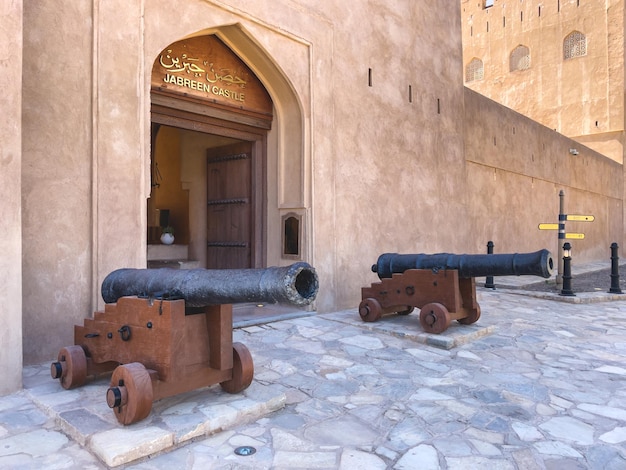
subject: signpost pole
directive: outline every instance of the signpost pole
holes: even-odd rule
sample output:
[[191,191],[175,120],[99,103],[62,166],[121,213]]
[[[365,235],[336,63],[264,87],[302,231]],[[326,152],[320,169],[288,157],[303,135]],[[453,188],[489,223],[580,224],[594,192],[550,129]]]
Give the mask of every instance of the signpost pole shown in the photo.
[[565,225],[566,217],[564,203],[564,191],[560,189],[559,196],[559,218],[558,241],[558,268],[557,272],[556,281],[557,288],[563,284],[563,270],[564,266],[563,257],[563,241],[565,238]]
[[570,221],[593,222],[596,218],[592,215],[565,214],[564,190],[560,190],[559,195],[559,208],[558,223],[540,223],[538,227],[541,230],[558,230],[558,266],[556,280],[557,289],[563,286],[564,268],[564,253],[563,242],[567,239],[576,239],[581,240],[585,238],[585,233],[566,233],[565,226],[566,221],[570,220]]

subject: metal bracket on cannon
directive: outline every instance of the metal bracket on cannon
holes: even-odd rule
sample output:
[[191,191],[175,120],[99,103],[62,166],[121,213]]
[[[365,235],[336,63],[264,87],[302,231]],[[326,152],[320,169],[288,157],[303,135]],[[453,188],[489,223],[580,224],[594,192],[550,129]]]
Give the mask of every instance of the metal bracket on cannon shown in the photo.
[[444,253],[431,255],[386,253],[379,256],[377,263],[372,266],[372,271],[377,273],[380,281],[362,289],[362,300],[359,306],[359,313],[362,320],[368,322],[376,321],[386,314],[395,313],[406,315],[412,312],[415,307],[420,308],[420,324],[426,332],[438,334],[446,331],[453,319],[462,324],[473,324],[480,318],[481,311],[476,299],[475,277],[491,276],[532,275],[548,278],[552,275],[554,264],[550,251],[544,249],[536,252],[518,254],[460,255]]
[[[106,303],[104,311],[95,312],[93,319],[85,319],[83,326],[74,326],[74,345],[60,349],[57,361],[51,364],[51,374],[66,390],[81,386],[92,376],[112,372],[109,388],[106,393],[106,401],[120,423],[126,425],[142,420],[150,414],[153,401],[203,387],[219,384],[227,393],[239,393],[251,384],[254,372],[252,356],[245,345],[233,341],[232,304],[249,302],[288,303],[296,305],[309,305],[315,298],[319,285],[316,273],[308,264],[300,262],[287,267],[239,270],[193,270],[151,269],[145,270],[123,269],[109,274],[102,285],[103,298]],[[144,292],[168,292],[168,296],[141,296]]]

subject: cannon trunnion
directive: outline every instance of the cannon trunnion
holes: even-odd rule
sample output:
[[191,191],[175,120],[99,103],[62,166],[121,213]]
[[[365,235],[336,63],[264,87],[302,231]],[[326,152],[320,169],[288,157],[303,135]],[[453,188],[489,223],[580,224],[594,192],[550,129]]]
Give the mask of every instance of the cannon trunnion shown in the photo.
[[432,255],[400,255],[393,253],[387,253],[379,256],[377,263],[372,266],[372,271],[378,274],[380,281],[362,289],[362,300],[359,306],[359,314],[362,320],[368,322],[378,321],[383,315],[393,313],[407,315],[416,308],[420,308],[420,323],[425,332],[438,334],[447,330],[453,319],[462,324],[473,324],[480,318],[481,310],[476,298],[475,276],[534,275],[549,278],[552,274],[555,265],[549,250],[541,250],[533,253],[488,255],[454,255],[445,253]]
[[317,294],[318,282],[315,270],[306,263],[296,263],[288,267],[251,270],[196,270],[192,273],[168,269],[120,270],[111,273],[103,283],[104,311],[95,312],[93,318],[85,319],[83,326],[74,326],[74,345],[62,348],[56,361],[51,364],[51,374],[66,390],[81,386],[91,377],[112,372],[109,388],[106,393],[106,401],[120,423],[126,425],[140,421],[150,414],[153,401],[203,387],[219,384],[227,393],[240,393],[252,383],[254,372],[253,358],[245,345],[232,341],[232,304],[256,301],[288,303],[300,306],[310,304]]

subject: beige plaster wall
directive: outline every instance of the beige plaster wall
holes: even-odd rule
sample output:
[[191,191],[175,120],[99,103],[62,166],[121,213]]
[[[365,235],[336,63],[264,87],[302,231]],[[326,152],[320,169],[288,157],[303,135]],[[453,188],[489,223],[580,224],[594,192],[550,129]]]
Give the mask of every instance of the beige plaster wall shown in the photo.
[[141,51],[142,39],[142,2],[97,2],[80,0],[69,2],[45,1],[24,4],[24,69],[23,92],[24,131],[23,135],[24,163],[22,175],[24,213],[23,256],[24,278],[24,360],[29,363],[52,358],[60,347],[73,343],[73,325],[79,323],[101,303],[99,287],[104,276],[116,268],[127,266],[145,266],[146,250],[146,198],[149,193],[149,123],[144,112]]
[[[22,193],[23,215],[23,300],[24,362],[29,363],[55,357],[54,351],[73,343],[73,325],[90,313],[91,304],[92,248],[92,175],[93,136],[92,79],[92,13],[90,0],[68,2],[46,1],[24,3],[23,75],[22,86],[23,138]],[[111,238],[116,224],[111,223]]]
[[[469,222],[471,227],[470,234],[475,252],[485,252],[487,241],[493,240],[496,252],[525,252],[546,248],[557,254],[559,244],[556,231],[538,231],[538,223],[558,223],[560,191],[565,193],[565,213],[595,216],[595,222],[566,222],[566,231],[586,234],[584,240],[569,240],[574,250],[574,262],[605,260],[610,265],[610,243],[616,242],[623,247],[624,237],[622,213],[623,173],[622,165],[467,88],[465,92],[465,152],[467,163],[468,198],[470,202]],[[574,156],[569,152],[573,147],[579,152]]]
[[[332,210],[335,220],[335,228],[331,245],[334,249],[334,269],[340,280],[335,285],[335,305],[343,308],[357,305],[360,300],[360,288],[378,279],[369,269],[382,252],[409,252],[457,251],[467,249],[466,226],[461,224],[450,231],[450,220],[463,220],[466,209],[465,166],[463,156],[463,98],[460,36],[451,32],[460,30],[458,2],[447,2],[434,9],[420,2],[379,2],[368,2],[372,10],[360,9],[355,3],[335,2],[334,7],[328,6],[328,14],[337,19],[333,64],[334,114],[335,130],[332,134],[334,175],[334,200],[328,207],[314,205],[317,212]],[[326,182],[315,179],[315,190],[318,195],[326,186]],[[330,158],[323,154],[317,154],[314,162]],[[371,67],[372,85],[368,87],[368,71]],[[413,94],[409,100],[409,85]]]
[[[467,104],[463,81],[459,3],[441,2],[436,9],[412,0],[363,2],[268,0],[190,0],[174,3],[165,0],[45,1],[25,7],[24,134],[23,196],[24,204],[24,357],[27,362],[50,360],[62,346],[72,343],[72,327],[99,306],[99,284],[114,268],[146,266],[146,200],[150,191],[150,72],[154,60],[165,46],[190,35],[216,33],[244,59],[267,88],[275,105],[275,118],[267,140],[267,264],[290,264],[280,257],[280,221],[283,214],[293,211],[304,215],[306,259],[317,268],[321,287],[316,306],[319,312],[357,306],[361,288],[377,279],[369,269],[381,252],[483,251],[487,239],[495,239],[499,249],[507,246],[493,232],[518,241],[522,232],[509,231],[501,217],[512,212],[524,212],[524,227],[537,223],[526,202],[512,187],[527,183],[518,173],[532,169],[531,183],[541,188],[542,204],[547,205],[555,189],[551,167],[503,162],[501,153],[487,153],[492,137],[480,123],[486,120],[495,128],[511,116],[474,98]],[[581,211],[596,211],[599,228],[611,225],[599,208],[585,206],[590,198],[608,214],[622,201],[571,175],[563,183],[571,194],[570,204]],[[585,165],[603,164],[595,184],[619,184],[612,179],[616,169],[581,151]],[[520,120],[529,141],[535,131],[544,136],[551,155],[558,149],[547,134]],[[484,194],[500,196],[497,214],[483,211]],[[183,179],[197,168],[183,161]],[[499,172],[501,187],[488,178],[490,171]],[[487,113],[466,128],[465,118]],[[183,139],[191,149],[202,143]],[[484,229],[497,220],[497,230]],[[510,155],[528,156],[518,149]],[[497,146],[506,145],[498,134]]]
[[21,135],[22,137],[21,110],[22,92],[21,87],[22,73],[22,1],[0,3],[0,15],[3,19],[0,29],[0,85],[4,92],[0,96],[0,108],[3,113],[3,118],[0,122],[0,133],[2,140],[0,147],[0,217],[4,228],[0,233],[0,244],[2,251],[0,258],[0,300],[2,307],[0,315],[2,326],[0,330],[0,361],[3,365],[3,373],[0,382],[0,396],[13,392],[21,388],[22,382],[22,299],[21,184],[20,174],[22,166]]
[[150,71],[154,59],[145,62],[143,54],[144,38],[144,0],[107,0],[93,2],[94,51],[92,58],[94,95],[91,110],[94,116],[93,133],[93,197],[92,228],[94,240],[92,262],[92,307],[103,305],[98,291],[106,274],[120,267],[146,267],[146,200],[150,193],[150,152],[149,83],[145,81],[146,70]]
[[[462,0],[464,67],[475,57],[484,62],[484,79],[466,82],[467,86],[571,138],[588,136],[579,140],[619,162],[623,160],[624,105],[624,1],[610,0],[599,2],[562,0],[538,3],[513,0],[496,0],[493,7],[483,8],[483,1]],[[563,40],[573,31],[580,31],[587,36],[587,53],[584,57],[563,60]],[[530,69],[510,72],[510,54],[519,45],[526,45],[530,51]]]

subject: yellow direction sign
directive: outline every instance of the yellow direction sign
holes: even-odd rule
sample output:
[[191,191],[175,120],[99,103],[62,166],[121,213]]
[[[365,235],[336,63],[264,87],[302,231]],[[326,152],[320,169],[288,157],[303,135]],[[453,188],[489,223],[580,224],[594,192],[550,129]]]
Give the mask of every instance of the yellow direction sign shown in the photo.
[[585,235],[581,233],[566,233],[565,236],[566,239],[584,239]]
[[559,228],[559,224],[557,223],[540,223],[538,227],[540,231],[541,230],[558,230]]
[[580,221],[591,222],[595,220],[595,217],[592,215],[567,215],[565,220],[572,221]]

